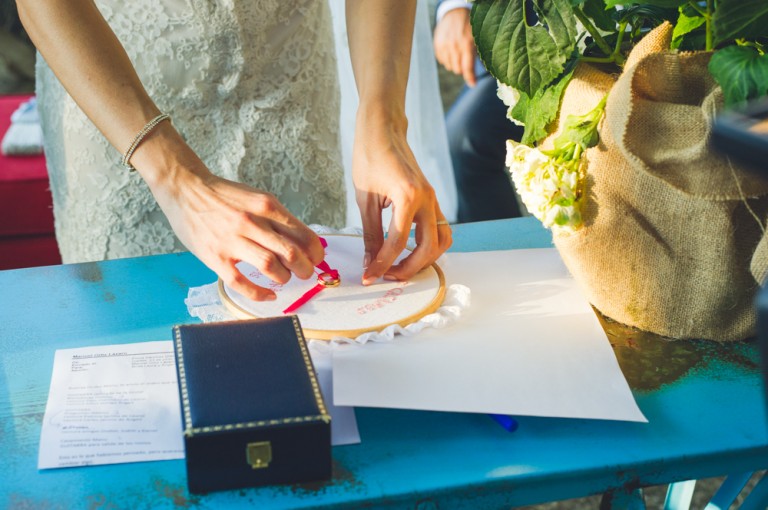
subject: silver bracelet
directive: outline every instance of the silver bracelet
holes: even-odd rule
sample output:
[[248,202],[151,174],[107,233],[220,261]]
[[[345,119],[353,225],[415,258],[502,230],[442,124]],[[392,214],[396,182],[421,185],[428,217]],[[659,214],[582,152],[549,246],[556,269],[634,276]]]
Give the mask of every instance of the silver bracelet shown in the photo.
[[149,121],[139,132],[135,137],[130,145],[122,157],[121,164],[129,170],[136,170],[129,162],[130,159],[134,152],[147,135],[161,122],[167,119],[170,120],[170,115],[162,113]]

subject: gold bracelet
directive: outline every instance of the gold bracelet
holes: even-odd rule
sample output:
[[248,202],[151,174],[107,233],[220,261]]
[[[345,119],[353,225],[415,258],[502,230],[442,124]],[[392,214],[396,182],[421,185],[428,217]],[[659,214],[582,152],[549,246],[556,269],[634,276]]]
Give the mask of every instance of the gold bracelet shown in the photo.
[[161,122],[167,119],[170,120],[170,115],[163,113],[149,121],[139,132],[135,137],[130,145],[122,157],[121,164],[129,170],[133,171],[136,169],[129,162],[130,159],[134,152],[147,135]]

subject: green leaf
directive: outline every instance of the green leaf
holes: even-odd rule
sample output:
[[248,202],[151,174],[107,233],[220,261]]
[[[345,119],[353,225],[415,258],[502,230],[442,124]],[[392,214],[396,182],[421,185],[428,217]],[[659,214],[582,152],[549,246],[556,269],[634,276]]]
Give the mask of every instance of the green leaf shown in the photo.
[[706,32],[705,27],[702,26],[691,32],[683,36],[677,45],[672,47],[680,51],[700,51],[706,49]]
[[635,28],[653,28],[665,21],[675,22],[679,16],[679,10],[676,8],[669,8],[661,7],[645,4],[631,5],[617,11],[619,22],[626,22]]
[[525,128],[521,143],[531,145],[545,138],[548,134],[548,126],[556,119],[562,95],[573,74],[573,69],[571,69],[550,86],[539,90],[531,99],[527,94],[521,93],[520,99],[512,110],[511,116],[525,124]]
[[[524,131],[520,142],[526,145],[533,145],[539,139],[546,137],[546,125],[542,126],[536,122],[536,117],[533,113],[533,109],[529,107],[531,100],[529,96],[524,92],[520,92],[520,96],[517,102],[512,109],[508,111],[507,116],[510,120],[514,119],[525,125]],[[529,111],[531,115],[529,119]]]
[[768,37],[768,0],[720,0],[714,13],[712,22],[714,30],[715,44],[719,44],[741,38],[748,39],[756,39],[762,37]]
[[561,134],[554,141],[554,149],[549,153],[556,154],[559,152],[567,151],[569,146],[578,145],[583,149],[594,147],[599,141],[598,126],[603,116],[607,99],[607,93],[591,111],[583,115],[569,115],[565,120]]
[[605,32],[612,32],[616,30],[616,23],[612,15],[615,11],[615,8],[606,9],[605,2],[602,0],[585,0],[582,9],[585,15],[589,17],[592,20],[596,27]]
[[723,90],[726,106],[731,107],[752,99],[755,99],[768,93],[768,54],[761,55],[753,48],[745,46],[730,46],[714,52],[708,67],[710,72]]
[[540,23],[538,27],[545,28],[555,42],[562,55],[564,55],[564,60],[568,58],[574,50],[579,33],[577,29],[575,16],[572,8],[568,0],[532,0],[532,3],[539,17]]
[[605,0],[605,4],[607,8],[614,7],[618,5],[623,5],[623,6],[644,4],[649,5],[667,8],[677,8],[689,2],[686,0]]
[[533,0],[533,4],[541,22],[532,27],[526,23],[526,0],[477,0],[472,7],[471,22],[478,53],[489,72],[500,81],[532,96],[540,89],[552,82],[562,71],[566,60],[574,49],[577,35],[575,18],[569,0]]
[[673,31],[672,44],[672,48],[678,48],[682,42],[684,36],[692,32],[701,26],[705,24],[706,20],[703,16],[688,16],[681,10]]

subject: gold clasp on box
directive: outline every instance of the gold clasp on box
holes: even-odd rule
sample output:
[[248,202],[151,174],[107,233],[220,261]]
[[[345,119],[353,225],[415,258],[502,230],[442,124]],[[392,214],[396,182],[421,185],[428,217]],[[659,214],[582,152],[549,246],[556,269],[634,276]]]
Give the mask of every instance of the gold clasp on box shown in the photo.
[[246,452],[247,461],[253,469],[260,469],[268,467],[272,459],[271,443],[268,441],[263,442],[247,443]]

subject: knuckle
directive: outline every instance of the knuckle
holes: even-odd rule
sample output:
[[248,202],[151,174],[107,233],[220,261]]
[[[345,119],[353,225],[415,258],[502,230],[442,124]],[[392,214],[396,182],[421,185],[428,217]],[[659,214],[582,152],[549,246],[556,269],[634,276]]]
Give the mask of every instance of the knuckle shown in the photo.
[[446,245],[446,243],[449,247],[452,242],[453,236],[453,232],[450,226],[446,226],[438,230],[438,237],[439,245],[442,247]]
[[293,245],[289,245],[284,248],[282,256],[287,264],[292,265],[296,263],[301,259],[299,249]]
[[238,290],[242,289],[246,284],[246,279],[240,272],[236,270],[232,270],[226,274],[222,278],[227,285]]
[[268,216],[275,212],[277,208],[277,201],[275,197],[270,194],[265,193],[261,195],[256,199],[254,204],[254,208],[257,214],[261,216]]
[[440,249],[441,253],[445,251],[451,247],[453,242],[452,234],[449,234],[440,240]]
[[235,213],[233,220],[233,224],[237,229],[243,230],[252,223],[251,216],[247,213],[243,211],[239,211]]
[[259,262],[258,266],[261,271],[267,274],[273,274],[277,269],[279,265],[276,257],[270,252],[263,252],[259,257]]
[[420,190],[415,186],[411,184],[403,187],[400,191],[400,199],[408,203],[413,203],[419,198],[420,194]]

